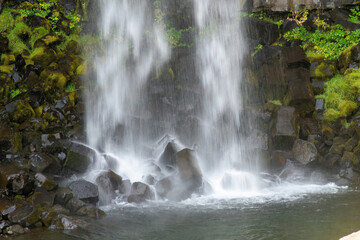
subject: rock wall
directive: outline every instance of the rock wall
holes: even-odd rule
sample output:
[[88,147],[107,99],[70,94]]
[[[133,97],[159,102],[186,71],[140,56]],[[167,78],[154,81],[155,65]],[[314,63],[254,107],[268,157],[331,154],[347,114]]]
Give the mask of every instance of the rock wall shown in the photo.
[[340,7],[359,4],[359,1],[355,0],[248,0],[245,4],[246,8],[252,7],[255,11],[260,10],[270,10],[276,12],[284,12],[294,10],[300,10],[304,8],[311,10],[318,9],[332,9]]

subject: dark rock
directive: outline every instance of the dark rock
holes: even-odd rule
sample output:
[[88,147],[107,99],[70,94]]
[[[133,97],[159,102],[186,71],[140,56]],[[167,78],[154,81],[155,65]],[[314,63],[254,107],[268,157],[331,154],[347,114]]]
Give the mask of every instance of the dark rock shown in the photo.
[[263,132],[258,130],[253,130],[250,135],[247,139],[246,141],[248,144],[249,148],[254,149],[268,150],[268,136],[267,134]]
[[[7,38],[2,36],[0,33],[0,53],[4,53],[8,51],[8,44],[9,42]],[[0,8],[1,10],[1,5]]]
[[26,232],[24,228],[20,225],[19,224],[15,224],[15,225],[10,226],[6,228],[5,228],[3,232],[6,234],[11,235],[15,235],[13,236],[24,234]]
[[282,25],[281,32],[283,34],[296,28],[300,26],[298,24],[295,20],[289,19],[285,19],[287,20],[284,20]]
[[8,181],[6,186],[8,194],[17,195],[26,195],[33,191],[34,187],[34,181],[33,177],[28,174],[24,172],[18,172],[20,173],[13,174],[9,176],[8,175],[7,181]]
[[42,224],[46,227],[49,227],[51,225],[52,221],[58,214],[57,212],[53,211],[53,209],[49,209],[51,210],[43,211],[40,213],[41,219]]
[[243,19],[245,27],[245,36],[246,36],[251,39],[258,41],[258,44],[266,45],[270,45],[276,41],[280,36],[280,33],[277,25],[273,23],[261,20],[256,18],[250,17],[244,17]]
[[84,180],[79,180],[69,184],[69,188],[73,193],[74,197],[75,197],[87,203],[96,204],[99,200],[99,194],[98,187],[92,183]]
[[20,73],[22,73],[24,70],[24,68],[26,64],[24,59],[20,54],[16,56],[14,67],[14,71]]
[[81,216],[86,216],[91,218],[98,219],[104,217],[106,214],[101,210],[95,207],[91,206],[85,206],[81,208],[76,212],[76,215]]
[[291,159],[293,157],[291,152],[285,151],[273,151],[271,155],[271,160],[270,165],[271,169],[275,172],[281,172],[282,169],[286,166],[287,160]]
[[307,61],[305,52],[304,51],[301,47],[298,46],[294,47],[285,47],[281,49],[284,63],[286,64],[288,68],[300,68],[309,69],[310,67],[310,63]]
[[295,108],[282,106],[277,112],[275,122],[272,128],[272,133],[271,133],[273,148],[280,150],[288,150],[292,149],[294,141],[298,138],[299,132],[299,126],[295,110]]
[[270,100],[283,99],[286,93],[287,88],[287,84],[285,80],[284,69],[283,71],[284,65],[282,60],[281,48],[276,46],[264,46],[253,58],[253,64],[254,72],[256,72],[255,79],[256,83],[253,84],[259,85],[260,96],[264,102],[268,102]]
[[73,142],[70,147],[69,152],[68,150],[66,161],[64,165],[64,168],[80,173],[84,173],[92,162],[95,157],[96,154],[94,150],[89,148],[84,145],[77,143]]
[[56,230],[72,230],[78,228],[77,224],[75,222],[71,217],[63,215],[64,214],[59,214],[58,216],[54,217],[50,226],[49,229]]
[[55,204],[59,204],[63,206],[65,206],[69,200],[73,198],[73,194],[71,190],[68,188],[63,187],[59,187],[56,191],[55,193],[55,197],[54,202]]
[[359,162],[358,155],[357,157],[354,153],[350,152],[344,152],[344,153],[340,161],[340,165],[343,166],[348,167],[355,166],[359,164]]
[[77,198],[72,198],[67,202],[66,207],[66,208],[70,210],[72,214],[73,213],[74,213],[82,207],[86,206],[86,203],[85,203]]
[[6,154],[6,153],[12,146],[13,133],[11,129],[5,128],[0,128],[0,158],[3,158]]
[[189,149],[184,149],[179,152],[177,152],[175,156],[176,158],[176,163],[180,176],[181,180],[189,180],[195,178],[201,178],[202,174],[199,166],[197,158],[195,157],[195,153],[193,150]]
[[335,137],[333,140],[333,144],[331,148],[330,149],[330,153],[341,155],[342,155],[345,148],[346,139],[345,139],[341,137]]
[[12,212],[15,211],[16,207],[15,203],[9,199],[4,197],[1,197],[0,200],[0,211],[1,215],[5,216],[6,215],[7,215]]
[[61,165],[60,161],[57,157],[44,153],[35,153],[30,155],[29,159],[30,165],[30,170],[34,172],[55,174],[60,172],[61,170]]
[[48,191],[52,191],[56,189],[58,186],[58,184],[53,180],[40,173],[37,173],[35,176],[35,178],[36,182],[35,182],[37,186],[42,188]]
[[305,165],[311,162],[316,160],[317,152],[317,150],[314,144],[310,142],[299,139],[297,139],[294,144],[292,151],[295,159],[296,160],[301,163]]
[[316,99],[316,102],[315,107],[316,111],[323,111],[324,109],[324,99]]
[[76,1],[74,0],[60,0],[59,3],[63,8],[64,9],[64,13],[66,14],[73,13],[73,12],[76,8]]
[[25,203],[24,204],[16,208],[17,209],[9,214],[8,215],[8,219],[13,223],[17,223],[22,225],[23,226],[32,226],[39,221],[40,221],[40,217],[39,214],[33,206],[29,204]]
[[345,150],[349,152],[351,152],[358,144],[358,139],[357,137],[353,137],[349,139],[345,144]]
[[55,204],[51,209],[51,211],[56,212],[58,214],[62,214],[69,215],[70,213],[70,211],[62,206],[58,204]]
[[159,160],[158,161],[160,165],[161,166],[167,168],[168,170],[174,168],[174,167],[176,164],[176,162],[175,155],[178,149],[178,147],[174,141],[170,141],[166,146],[164,151],[160,156]]
[[132,185],[130,181],[131,180],[123,180],[121,185],[119,189],[119,192],[122,194],[128,195],[130,193],[131,189],[131,185]]
[[38,191],[28,198],[28,202],[31,202],[33,206],[37,207],[52,207],[54,203],[55,193],[45,191],[45,190],[41,191]]
[[102,173],[97,177],[96,182],[99,188],[100,198],[100,204],[105,205],[110,203],[114,196],[114,191],[119,189],[122,183],[122,178],[118,175],[112,171],[108,171]]
[[315,100],[313,92],[310,81],[309,71],[301,67],[300,68],[286,69],[285,72],[285,78],[288,83],[288,88],[287,101],[289,105],[295,107],[299,111],[300,115],[304,116],[314,111]]
[[149,186],[143,183],[139,182],[136,182],[132,184],[130,195],[129,194],[128,201],[130,203],[139,203],[144,202],[147,200],[153,200],[155,196],[154,193]]
[[165,198],[173,188],[173,179],[172,181],[171,177],[167,177],[163,179],[162,179],[156,183],[155,188],[157,193],[160,197]]

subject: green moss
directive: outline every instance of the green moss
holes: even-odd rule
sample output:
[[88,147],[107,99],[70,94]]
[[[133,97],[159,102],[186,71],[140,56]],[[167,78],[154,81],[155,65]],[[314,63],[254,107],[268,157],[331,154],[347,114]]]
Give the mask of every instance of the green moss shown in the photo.
[[332,77],[336,71],[336,67],[332,64],[328,64],[324,62],[321,62],[317,68],[315,70],[315,77],[321,79]]
[[339,104],[339,108],[341,116],[342,116],[346,117],[351,115],[358,107],[357,103],[351,101],[345,100]]
[[323,119],[325,121],[330,122],[334,122],[340,118],[341,117],[341,113],[338,111],[334,109],[330,108],[331,109],[327,109],[324,114]]
[[41,73],[40,78],[45,91],[48,91],[58,89],[64,90],[65,87],[67,82],[67,78],[62,73],[53,71],[45,70]]
[[84,62],[80,65],[78,67],[76,70],[76,74],[79,75],[86,75],[87,73],[87,63],[86,61]]
[[13,28],[15,21],[11,13],[11,9],[10,8],[6,8],[4,9],[3,9],[0,15],[0,33],[5,33],[9,31]]
[[23,147],[22,146],[22,137],[20,133],[18,132],[16,132],[13,137],[12,141],[13,149],[12,149],[14,153],[18,153],[21,152]]
[[7,74],[11,72],[13,68],[13,65],[4,65],[0,66],[0,73],[6,73]]
[[36,116],[35,115],[35,113],[31,106],[26,102],[22,100],[19,100],[15,105],[15,110],[12,117],[12,120],[17,123],[21,123],[24,122],[32,117]]
[[22,39],[26,38],[30,35],[31,31],[30,27],[25,24],[26,23],[21,22],[17,22],[13,30],[11,30],[8,36],[9,41],[9,45],[10,51],[11,49],[14,54],[21,54],[25,50],[29,51],[29,49]]
[[46,66],[55,61],[57,57],[55,51],[50,48],[44,47],[39,47],[34,50],[30,56],[30,60],[31,58],[33,60],[35,64],[40,64],[38,65]]
[[29,44],[30,42],[31,47],[34,47],[35,42],[43,37],[49,33],[49,30],[44,27],[37,27],[39,28],[35,28],[32,32],[32,35],[31,33]]
[[324,94],[316,96],[319,98],[323,98],[325,101],[325,108],[326,110],[324,116],[324,121],[335,121],[341,117],[345,118],[350,116],[358,107],[357,100],[360,96],[360,70],[353,69],[346,72],[345,75],[336,74],[332,79],[325,83],[325,89]]
[[15,63],[15,56],[12,54],[5,54],[5,53],[1,55],[1,62],[3,65],[7,65]]
[[306,52],[305,52],[307,57],[310,62],[317,62],[325,59],[325,56],[320,53],[317,52],[313,50],[306,50]]

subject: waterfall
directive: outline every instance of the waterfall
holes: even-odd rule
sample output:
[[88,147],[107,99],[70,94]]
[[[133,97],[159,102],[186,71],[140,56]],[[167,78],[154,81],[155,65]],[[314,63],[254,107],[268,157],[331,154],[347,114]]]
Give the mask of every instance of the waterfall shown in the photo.
[[256,175],[256,156],[247,153],[247,148],[251,147],[244,139],[242,132],[250,124],[249,119],[243,118],[241,116],[245,103],[246,93],[242,84],[243,78],[242,70],[244,53],[246,49],[246,44],[243,38],[240,20],[240,0],[194,0],[196,21],[200,32],[197,48],[198,70],[204,89],[202,124],[202,134],[199,145],[199,154],[202,160],[201,165],[205,175],[209,180],[216,192],[232,191],[233,192],[252,191],[256,190],[258,185]]
[[146,171],[141,156],[149,137],[144,124],[149,117],[146,102],[145,84],[151,72],[162,65],[169,57],[170,51],[161,26],[153,18],[152,7],[148,1],[138,0],[101,0],[100,30],[104,53],[98,55],[95,60],[96,73],[89,93],[86,100],[86,128],[89,145],[106,153],[111,153],[104,157],[100,156],[95,163],[94,170],[108,169],[108,164],[105,160],[114,159],[112,168],[125,178],[139,181]]

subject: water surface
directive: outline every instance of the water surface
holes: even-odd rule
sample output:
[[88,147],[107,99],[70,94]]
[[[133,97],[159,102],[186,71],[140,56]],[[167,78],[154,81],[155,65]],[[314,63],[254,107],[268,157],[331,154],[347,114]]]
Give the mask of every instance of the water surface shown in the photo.
[[118,203],[106,208],[107,217],[98,221],[86,220],[89,226],[70,231],[41,231],[14,238],[18,240],[38,240],[42,239],[63,240],[83,239],[87,240],[124,239],[208,239],[231,240],[237,239],[264,240],[276,239],[287,240],[299,239],[310,240],[327,240],[338,239],[343,236],[360,229],[360,192],[339,188],[334,185],[330,184],[325,186],[308,185],[300,187],[291,186],[263,193],[259,195],[222,199],[215,196],[195,198],[178,203],[166,202],[154,202],[136,206],[128,204]]

